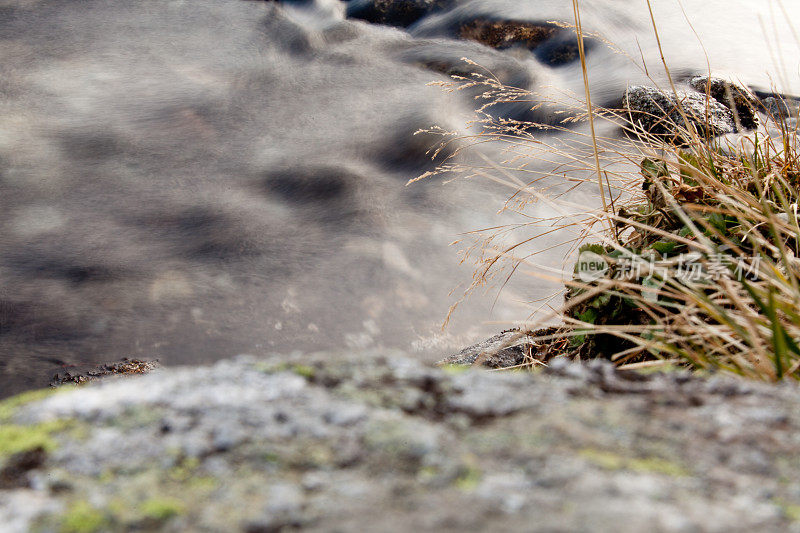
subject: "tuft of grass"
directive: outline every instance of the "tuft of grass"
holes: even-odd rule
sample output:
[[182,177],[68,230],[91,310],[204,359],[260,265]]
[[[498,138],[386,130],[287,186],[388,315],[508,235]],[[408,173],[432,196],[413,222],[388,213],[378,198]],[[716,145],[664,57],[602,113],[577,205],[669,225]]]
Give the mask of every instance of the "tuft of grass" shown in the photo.
[[[534,101],[533,95],[522,89],[504,86],[491,72],[471,74],[440,85],[449,91],[482,89],[477,99],[485,100],[471,126],[480,130],[467,136],[433,129],[445,137],[439,151],[458,138],[461,147],[435,170],[415,179],[445,174],[489,179],[513,190],[504,209],[521,215],[523,222],[474,232],[474,243],[462,253],[477,266],[466,294],[492,283],[503,283],[519,272],[565,284],[564,305],[547,315],[531,313],[544,323],[558,317],[565,325],[555,334],[539,335],[533,326],[521,329],[537,345],[558,343],[562,355],[607,358],[626,368],[687,366],[697,370],[716,369],[760,380],[800,379],[800,147],[797,124],[762,107],[755,109],[772,130],[760,129],[736,142],[711,136],[686,115],[662,51],[662,63],[681,118],[663,109],[667,128],[676,135],[660,136],[647,131],[625,110],[597,108],[591,104],[585,55],[580,54],[586,92],[584,102],[575,97],[571,115],[556,124],[540,124],[495,117],[490,110],[499,103]],[[608,266],[600,277],[585,279],[577,265],[558,274],[541,268],[534,261],[544,250],[536,247],[555,233],[570,234],[565,243],[571,257],[588,253]],[[460,164],[455,156],[487,142],[503,144],[510,157],[500,164],[478,153],[486,165]],[[568,201],[567,194],[592,180],[599,185],[601,206],[591,209]],[[528,163],[544,153],[555,162],[551,172],[537,170]],[[578,0],[573,0],[578,46],[583,42]],[[595,122],[622,129],[623,135],[602,135]],[[738,101],[758,102],[746,89],[736,89]],[[653,29],[660,51],[660,39],[654,18]],[[567,186],[559,188],[551,185],[559,179]],[[562,134],[556,143],[550,133]],[[550,299],[542,307],[554,308]]]

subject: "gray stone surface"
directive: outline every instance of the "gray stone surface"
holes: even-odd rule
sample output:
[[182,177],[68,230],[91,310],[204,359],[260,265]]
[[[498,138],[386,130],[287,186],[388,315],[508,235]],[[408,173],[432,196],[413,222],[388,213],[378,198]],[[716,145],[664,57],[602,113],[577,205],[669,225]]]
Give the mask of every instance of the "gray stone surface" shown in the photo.
[[715,136],[736,132],[736,130],[732,112],[725,105],[698,92],[678,91],[676,95],[653,87],[641,86],[632,86],[627,89],[623,99],[623,107],[630,113],[633,124],[651,134],[671,137],[686,138],[688,129],[687,120],[702,136],[706,133]]
[[731,81],[718,77],[698,76],[690,79],[690,85],[696,90],[703,94],[708,94],[718,102],[727,107],[734,113],[734,122],[737,128],[750,130],[755,129],[758,125],[757,111],[764,107],[754,95],[744,87]]
[[773,117],[778,120],[782,119],[787,120],[796,124],[797,117],[800,116],[800,99],[779,96],[768,96],[762,100],[765,110]]
[[647,375],[620,371],[599,360],[582,366],[556,359],[547,370],[535,374],[428,368],[398,352],[375,351],[362,353],[322,353],[257,359],[244,356],[209,367],[163,369],[142,377],[113,378],[26,402],[18,399],[0,403],[0,462],[10,464],[9,435],[26,431],[49,438],[47,461],[16,479],[16,485],[0,492],[0,521],[8,531],[78,531],[131,530],[277,531],[300,528],[315,531],[461,531],[506,530],[571,531],[800,531],[800,395],[796,386],[759,384],[721,377],[700,378],[679,372]]
[[528,337],[512,330],[501,333],[483,341],[465,348],[459,352],[440,360],[438,365],[481,365],[491,368],[506,368],[522,364],[525,358],[526,347],[530,345],[530,341]]

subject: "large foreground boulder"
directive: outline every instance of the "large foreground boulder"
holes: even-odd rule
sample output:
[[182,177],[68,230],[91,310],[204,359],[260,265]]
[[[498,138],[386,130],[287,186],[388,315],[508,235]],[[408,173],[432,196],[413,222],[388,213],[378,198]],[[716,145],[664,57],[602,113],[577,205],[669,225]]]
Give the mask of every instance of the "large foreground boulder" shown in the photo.
[[282,531],[300,528],[315,531],[750,531],[784,531],[797,526],[800,481],[800,392],[795,385],[770,386],[720,378],[701,379],[682,373],[647,375],[620,372],[601,360],[582,366],[558,358],[541,374],[443,370],[427,367],[397,352],[299,354],[261,359],[242,357],[209,367],[157,370],[151,374],[29,394],[0,403],[0,518],[3,531]]

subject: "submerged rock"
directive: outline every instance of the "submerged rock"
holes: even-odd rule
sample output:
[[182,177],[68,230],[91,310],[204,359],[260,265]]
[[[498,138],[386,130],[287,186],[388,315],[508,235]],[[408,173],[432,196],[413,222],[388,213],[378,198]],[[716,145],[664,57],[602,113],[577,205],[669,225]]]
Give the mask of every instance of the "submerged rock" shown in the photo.
[[763,101],[766,111],[776,118],[797,118],[800,113],[800,101],[783,99],[770,96],[765,98]]
[[774,119],[778,121],[787,119],[792,120],[796,120],[800,115],[800,97],[773,92],[754,90],[753,92],[759,99],[764,111]]
[[717,101],[697,92],[678,91],[676,95],[653,87],[641,86],[633,86],[628,88],[623,98],[623,107],[629,112],[633,125],[651,134],[675,139],[687,137],[687,120],[702,135],[717,136],[736,132],[732,111]]

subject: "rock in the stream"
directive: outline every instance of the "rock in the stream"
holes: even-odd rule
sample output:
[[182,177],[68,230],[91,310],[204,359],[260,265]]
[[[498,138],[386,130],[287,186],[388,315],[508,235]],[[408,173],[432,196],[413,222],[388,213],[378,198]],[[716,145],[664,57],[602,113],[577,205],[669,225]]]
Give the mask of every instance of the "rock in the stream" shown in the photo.
[[733,111],[734,123],[744,129],[755,129],[758,125],[758,121],[756,111],[760,106],[759,102],[746,88],[722,78],[705,76],[698,76],[690,79],[690,84],[694,89],[703,94],[708,94],[715,100]]
[[[574,33],[566,30],[550,22],[534,22],[514,20],[498,20],[478,18],[461,24],[458,30],[458,38],[475,41],[495,49],[503,50],[514,47],[522,47],[531,50],[540,61],[552,67],[568,64],[580,58]],[[586,38],[583,43],[587,50],[594,47],[594,40]]]
[[776,120],[785,119],[796,120],[800,115],[800,98],[793,96],[776,93],[759,91],[754,91],[759,98],[764,110]]
[[706,134],[717,136],[736,132],[732,111],[714,99],[707,99],[705,95],[698,92],[678,91],[677,96],[653,87],[643,86],[632,86],[627,89],[623,99],[623,107],[630,113],[633,124],[651,134],[673,138],[686,138],[686,119],[694,126],[701,135]]
[[555,35],[560,28],[552,24],[543,23],[539,24],[521,21],[475,19],[462,25],[459,33],[461,38],[476,41],[493,48],[502,49],[517,45],[521,45],[533,49],[547,39]]
[[123,358],[120,362],[104,364],[88,370],[84,372],[70,372],[68,371],[63,374],[55,374],[51,382],[51,386],[56,386],[70,383],[75,384],[80,384],[96,380],[102,379],[109,376],[119,375],[142,374],[150,372],[159,366],[158,360],[146,360]]
[[452,0],[350,0],[347,7],[347,17],[364,20],[368,22],[403,27],[408,27],[431,12],[448,7],[452,4]]
[[528,337],[512,330],[494,336],[486,340],[470,346],[453,355],[447,357],[438,362],[439,366],[450,365],[479,365],[490,368],[505,368],[512,367],[522,364],[525,359],[526,351],[530,345]]
[[395,351],[376,352],[297,354],[260,359],[244,356],[209,367],[161,369],[139,377],[115,378],[57,392],[39,391],[0,402],[0,467],[7,481],[0,493],[0,523],[5,531],[282,531],[300,528],[312,531],[697,531],[796,531],[800,496],[800,433],[800,391],[793,385],[772,386],[726,378],[699,379],[686,373],[646,374],[620,372],[603,360],[580,366],[561,359],[539,374],[438,370]]
[[772,97],[768,97],[763,100],[766,110],[771,114],[777,118],[782,117],[797,117],[800,112],[800,102],[794,101],[788,101],[778,98]]

